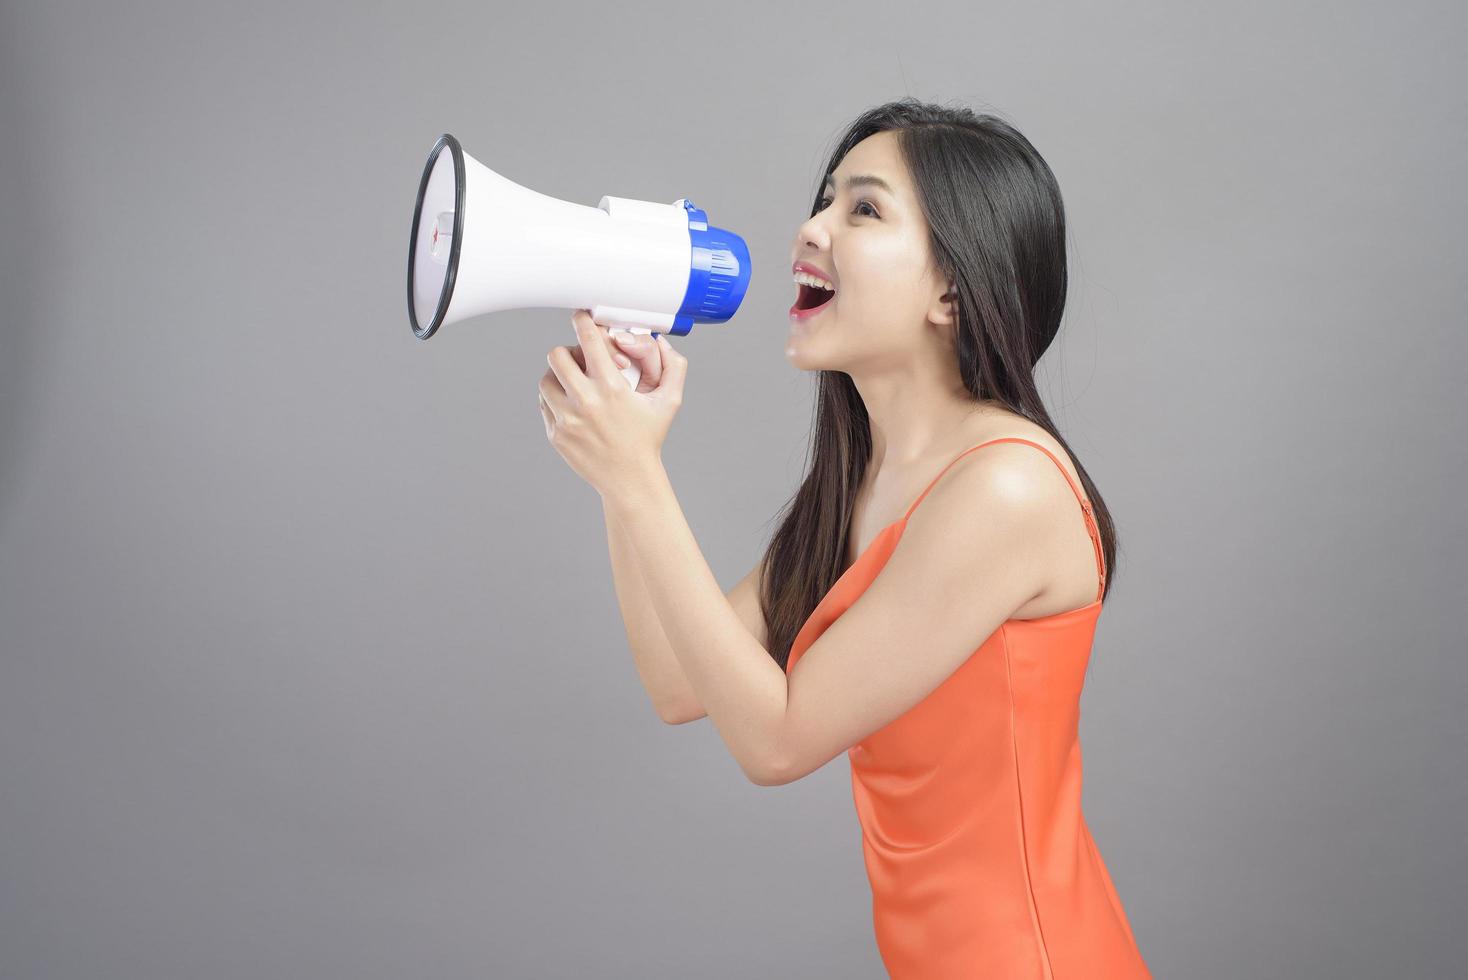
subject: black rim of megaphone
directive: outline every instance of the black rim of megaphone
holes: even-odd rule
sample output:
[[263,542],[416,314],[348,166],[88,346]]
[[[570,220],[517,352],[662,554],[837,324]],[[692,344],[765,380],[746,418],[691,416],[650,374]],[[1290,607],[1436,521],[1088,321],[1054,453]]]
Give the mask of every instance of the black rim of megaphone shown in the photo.
[[[408,311],[413,332],[420,339],[430,338],[441,324],[452,299],[461,248],[464,216],[465,170],[462,149],[458,140],[446,132],[434,144],[424,168],[415,206],[410,237],[407,279]],[[427,186],[439,154],[445,147],[451,152],[454,166],[455,190],[455,211],[453,237],[447,270],[433,318],[426,327],[419,324],[416,315],[415,290],[415,264],[419,225]]]

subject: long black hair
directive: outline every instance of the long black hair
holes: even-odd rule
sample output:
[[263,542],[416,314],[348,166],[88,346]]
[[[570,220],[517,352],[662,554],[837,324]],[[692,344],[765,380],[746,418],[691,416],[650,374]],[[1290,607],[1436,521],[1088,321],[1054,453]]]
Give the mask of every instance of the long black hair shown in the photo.
[[[907,97],[869,109],[849,125],[831,156],[811,207],[812,217],[820,207],[825,182],[853,146],[875,133],[894,130],[930,231],[931,250],[940,269],[953,283],[957,308],[955,349],[963,384],[975,399],[995,402],[1045,429],[1069,454],[1094,512],[1107,572],[1103,602],[1114,582],[1115,528],[1099,491],[1057,430],[1039,395],[1033,368],[1058,333],[1067,293],[1066,230],[1062,196],[1052,171],[1031,143],[1009,122],[965,108],[931,104]],[[848,373],[820,371],[807,475],[779,517],[780,523],[762,559],[760,599],[771,655],[785,668],[795,636],[818,603],[845,570],[852,511],[873,449],[866,407]]]

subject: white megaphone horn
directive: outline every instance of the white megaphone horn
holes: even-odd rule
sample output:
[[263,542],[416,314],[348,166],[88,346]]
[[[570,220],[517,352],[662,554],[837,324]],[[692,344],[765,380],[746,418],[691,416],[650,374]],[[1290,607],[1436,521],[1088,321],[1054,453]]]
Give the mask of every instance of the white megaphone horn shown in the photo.
[[[707,224],[707,215],[686,198],[667,204],[606,196],[594,208],[543,195],[510,181],[465,153],[456,137],[444,133],[432,147],[420,181],[409,246],[407,287],[410,324],[417,338],[426,339],[442,326],[485,313],[521,308],[552,307],[589,310],[594,321],[613,330],[684,336],[697,322],[724,322],[735,314],[747,290],[751,272],[748,249],[740,235]],[[621,372],[635,388],[641,375],[635,362]]]

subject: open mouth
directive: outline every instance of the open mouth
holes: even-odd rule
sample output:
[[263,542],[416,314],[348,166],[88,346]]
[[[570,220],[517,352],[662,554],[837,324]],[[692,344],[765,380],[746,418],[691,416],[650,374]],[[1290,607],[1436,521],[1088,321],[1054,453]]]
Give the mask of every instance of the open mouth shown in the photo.
[[799,287],[797,298],[790,311],[792,315],[810,313],[823,307],[832,300],[835,294],[834,290],[828,290],[802,283]]

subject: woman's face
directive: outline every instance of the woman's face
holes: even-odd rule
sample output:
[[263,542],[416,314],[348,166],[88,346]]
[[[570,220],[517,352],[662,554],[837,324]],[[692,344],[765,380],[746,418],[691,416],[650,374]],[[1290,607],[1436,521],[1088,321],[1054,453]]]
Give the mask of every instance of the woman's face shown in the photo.
[[[950,304],[940,299],[949,287],[932,262],[926,224],[893,131],[882,131],[864,139],[847,153],[825,186],[819,209],[799,229],[792,253],[792,263],[803,261],[820,269],[835,286],[835,294],[820,311],[802,319],[791,318],[786,354],[802,370],[860,371],[864,368],[901,365],[921,347],[934,341],[932,322],[948,323]],[[851,177],[877,177],[888,186],[846,182]]]

